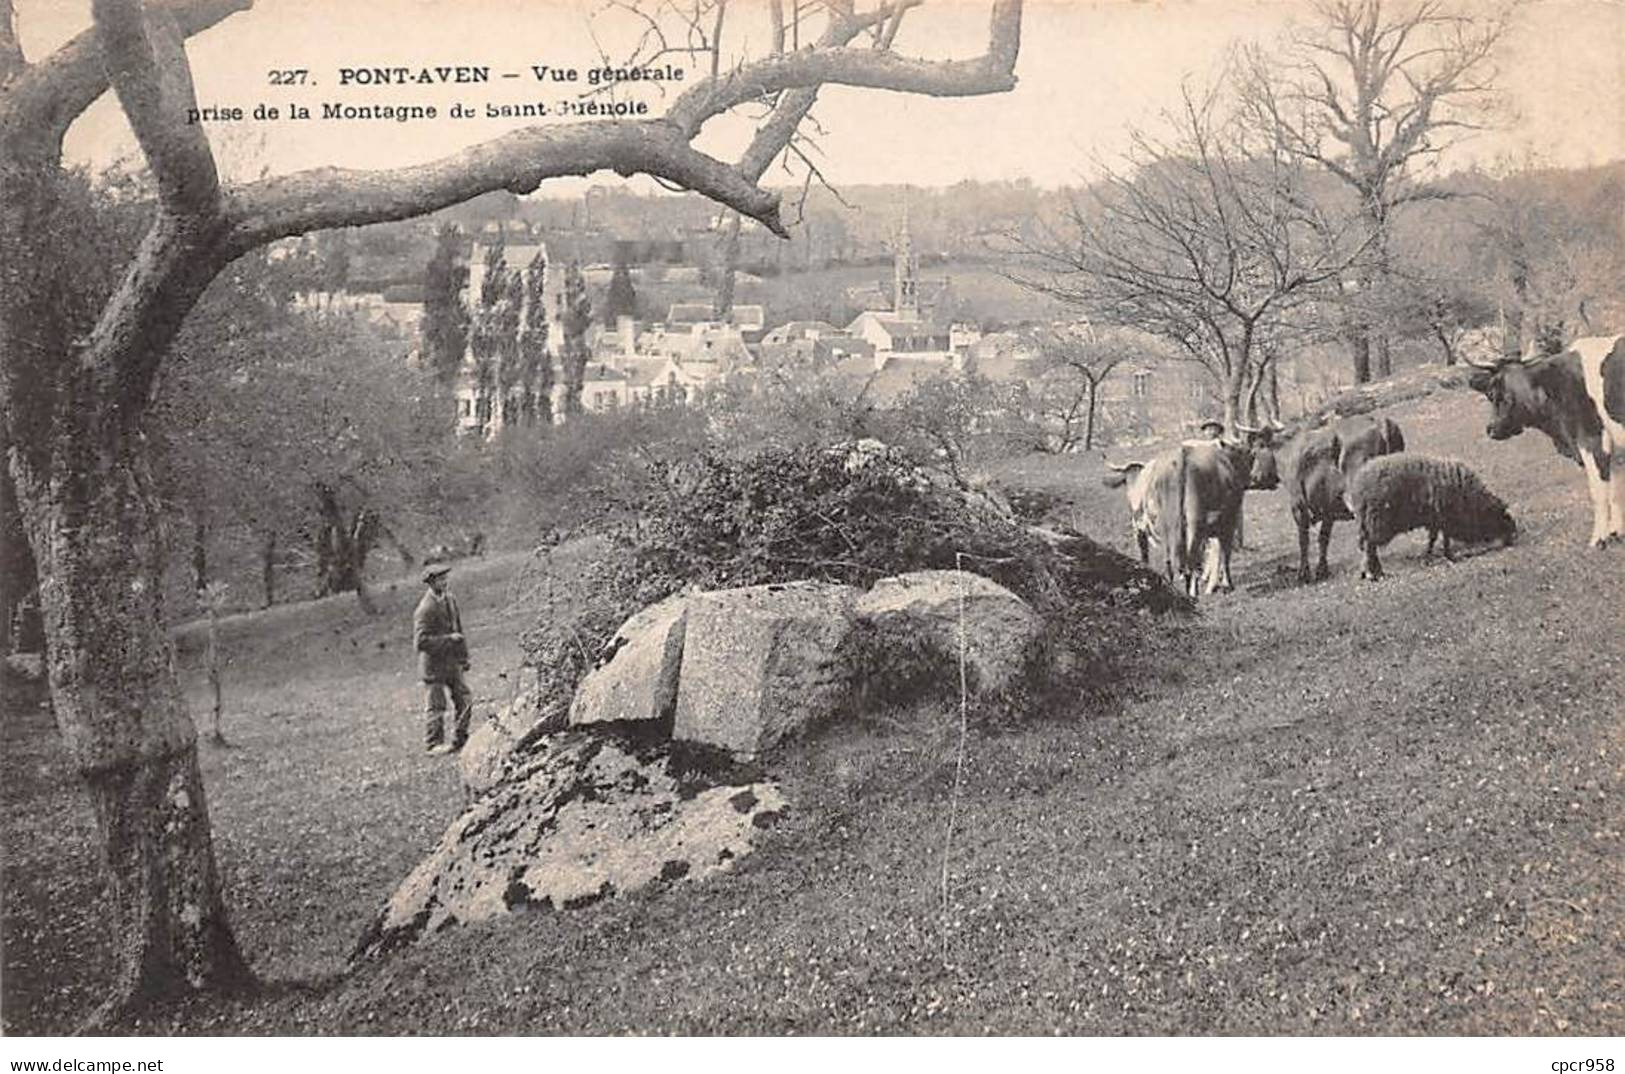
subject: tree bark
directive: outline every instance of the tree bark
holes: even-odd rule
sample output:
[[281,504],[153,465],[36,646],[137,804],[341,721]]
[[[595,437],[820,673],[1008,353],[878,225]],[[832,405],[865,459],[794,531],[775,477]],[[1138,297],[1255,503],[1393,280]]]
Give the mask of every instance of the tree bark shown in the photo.
[[1372,376],[1370,337],[1362,331],[1358,331],[1348,339],[1349,341],[1355,384],[1370,383]]
[[[88,788],[102,840],[112,903],[111,923],[118,950],[118,980],[99,1017],[117,1019],[150,1003],[195,989],[238,990],[254,984],[225,915],[196,748],[196,733],[173,671],[173,649],[163,625],[161,512],[139,436],[84,428],[79,436],[58,439],[51,471],[69,475],[68,481],[41,482],[21,459],[17,490],[47,583],[42,589],[50,682],[58,726]],[[88,408],[70,406],[68,413],[89,413]]]

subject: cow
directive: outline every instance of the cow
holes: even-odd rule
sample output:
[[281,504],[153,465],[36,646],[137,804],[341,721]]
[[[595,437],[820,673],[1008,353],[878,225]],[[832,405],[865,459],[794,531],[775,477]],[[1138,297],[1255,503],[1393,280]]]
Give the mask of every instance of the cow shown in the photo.
[[1309,546],[1311,527],[1319,524],[1319,557],[1312,579],[1321,581],[1329,576],[1328,550],[1335,521],[1354,519],[1346,497],[1346,488],[1354,473],[1369,459],[1405,450],[1403,431],[1389,418],[1377,419],[1352,419],[1302,434],[1292,445],[1284,469],[1290,510],[1297,527],[1300,556],[1299,583],[1310,583]]
[[[1116,477],[1107,477],[1107,484],[1127,484],[1133,525],[1143,564],[1148,562],[1152,542],[1162,547],[1167,578],[1181,577],[1187,593],[1194,597],[1202,587],[1207,592],[1234,589],[1230,573],[1230,557],[1244,493],[1250,488],[1271,489],[1279,484],[1275,459],[1265,431],[1254,445],[1205,440],[1187,441],[1145,462],[1116,467]],[[1212,540],[1214,547],[1203,585],[1197,576],[1197,558]]]
[[1491,363],[1472,362],[1470,385],[1488,398],[1494,411],[1485,431],[1492,440],[1506,440],[1531,427],[1549,436],[1559,454],[1577,462],[1586,473],[1594,513],[1589,545],[1601,549],[1612,539],[1625,538],[1625,335],[1576,339],[1561,353],[1540,357],[1513,358]]
[[1149,565],[1149,547],[1157,528],[1154,506],[1147,508],[1146,493],[1152,472],[1150,463],[1143,461],[1134,461],[1122,464],[1107,464],[1112,473],[1102,479],[1104,484],[1109,488],[1124,487],[1129,508],[1131,529],[1136,540],[1142,565]]

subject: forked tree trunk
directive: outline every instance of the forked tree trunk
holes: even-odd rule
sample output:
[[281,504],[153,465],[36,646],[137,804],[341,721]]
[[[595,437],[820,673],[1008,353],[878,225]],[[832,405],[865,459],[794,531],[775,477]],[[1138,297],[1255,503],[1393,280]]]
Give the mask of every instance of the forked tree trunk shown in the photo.
[[317,597],[352,591],[356,593],[359,603],[369,615],[376,610],[365,587],[364,576],[365,565],[377,535],[377,527],[369,523],[369,514],[364,507],[347,519],[339,505],[336,492],[328,485],[317,485],[315,489],[323,522],[317,536]]
[[50,584],[41,588],[55,716],[73,759],[85,780],[97,818],[110,885],[112,935],[117,949],[118,980],[101,1014],[112,1018],[189,989],[246,989],[254,980],[227,922],[196,749],[196,732],[173,671],[173,648],[164,627],[161,584],[164,559],[160,509],[137,435],[86,429],[78,436],[59,438],[50,469],[70,479],[41,483],[20,463],[17,487],[32,544]]

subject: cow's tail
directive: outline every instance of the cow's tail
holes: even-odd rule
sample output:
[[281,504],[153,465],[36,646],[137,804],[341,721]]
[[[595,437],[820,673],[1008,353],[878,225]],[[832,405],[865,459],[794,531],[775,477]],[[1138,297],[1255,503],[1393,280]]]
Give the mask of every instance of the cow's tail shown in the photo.
[[1164,513],[1170,538],[1168,545],[1170,573],[1179,578],[1187,580],[1191,569],[1190,549],[1195,537],[1193,522],[1187,509],[1189,501],[1187,487],[1189,479],[1188,452],[1182,447],[1178,452],[1166,489],[1167,495]]
[[1192,578],[1191,586],[1195,585],[1194,579],[1203,569],[1203,542],[1199,539],[1200,505],[1191,493],[1191,485],[1196,479],[1187,459],[1188,452],[1182,449],[1180,460],[1180,505],[1182,530],[1181,539],[1184,572]]

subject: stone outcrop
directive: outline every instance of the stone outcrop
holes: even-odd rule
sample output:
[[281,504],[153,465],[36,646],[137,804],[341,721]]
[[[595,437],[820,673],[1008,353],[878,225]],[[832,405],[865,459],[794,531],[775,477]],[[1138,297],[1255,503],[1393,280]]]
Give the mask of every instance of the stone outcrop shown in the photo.
[[[858,617],[873,627],[882,644],[887,637],[905,637],[926,643],[956,667],[963,625],[965,657],[972,688],[980,692],[1005,691],[1023,671],[1041,630],[1040,618],[1025,601],[998,584],[971,572],[948,570],[924,570],[882,579],[859,598],[854,609]],[[873,667],[872,674],[885,675],[885,666]]]
[[538,735],[543,714],[534,669],[521,668],[518,673],[518,690],[512,699],[485,719],[476,721],[458,759],[460,774],[466,791],[472,798],[483,794],[508,776],[517,762],[522,745]]
[[[383,952],[455,923],[482,921],[527,906],[569,909],[658,881],[698,880],[724,869],[751,849],[751,839],[786,807],[777,787],[722,760],[753,760],[804,728],[847,714],[874,694],[865,678],[888,676],[888,652],[924,655],[913,669],[891,668],[895,697],[956,682],[962,628],[971,686],[981,692],[1005,690],[1028,666],[1041,633],[1039,618],[1025,602],[996,583],[964,571],[920,571],[884,579],[869,591],[821,582],[801,582],[679,595],[632,616],[617,632],[611,657],[583,679],[572,698],[569,729],[557,726],[564,706],[532,672],[523,671],[515,698],[478,727],[462,753],[462,775],[473,802],[394,894],[358,948],[358,955]],[[692,743],[709,749],[693,750],[681,770],[669,758]]]
[[611,643],[613,655],[601,666],[588,673],[576,690],[568,718],[571,726],[626,722],[655,723],[671,720],[676,707],[680,667],[682,662],[688,594],[678,594],[638,612],[618,629]]
[[859,591],[851,587],[817,582],[798,582],[701,593],[689,598],[682,664],[673,732],[674,739],[716,747],[742,758],[755,757],[796,731],[842,712],[850,700],[856,666],[853,610]]
[[658,882],[698,881],[725,870],[751,850],[753,837],[776,821],[787,806],[774,785],[757,781],[699,783],[676,772],[666,748],[632,748],[613,736],[565,730],[532,749],[523,768],[478,801],[447,829],[436,848],[404,881],[356,947],[357,958],[386,952],[453,924],[488,920],[524,907],[568,909]]

